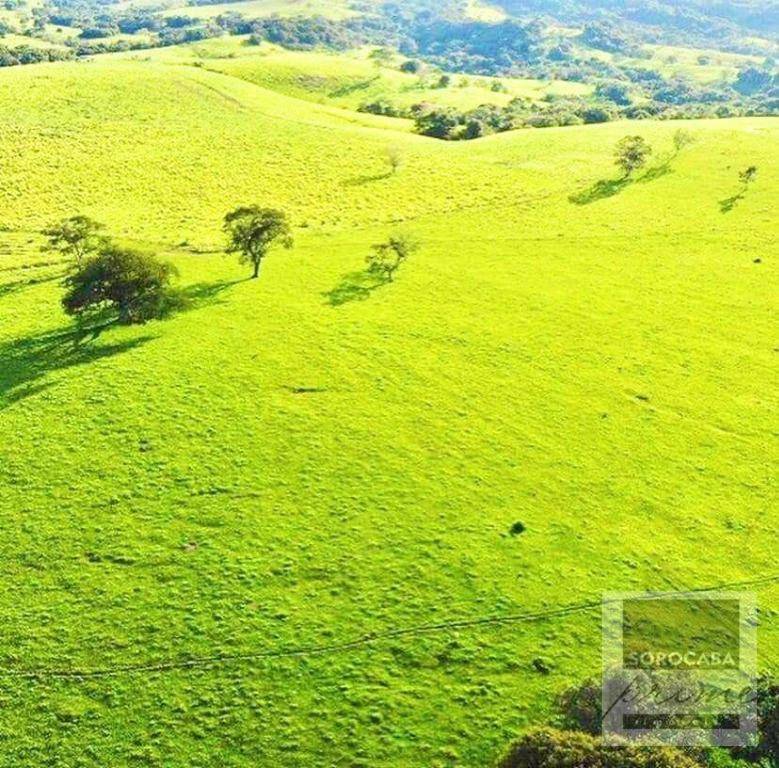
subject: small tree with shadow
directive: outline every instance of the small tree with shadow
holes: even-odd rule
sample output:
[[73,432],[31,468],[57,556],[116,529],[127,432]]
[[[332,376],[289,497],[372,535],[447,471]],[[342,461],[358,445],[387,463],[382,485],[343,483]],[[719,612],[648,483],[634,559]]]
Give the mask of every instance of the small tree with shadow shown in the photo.
[[238,207],[225,216],[223,229],[228,238],[227,253],[238,253],[241,263],[250,263],[253,269],[252,278],[258,279],[262,262],[272,247],[278,245],[288,249],[292,248],[293,240],[289,223],[286,215],[283,211],[255,206]]
[[406,262],[419,248],[419,243],[406,235],[393,235],[384,243],[373,245],[372,251],[366,259],[368,266],[368,272],[384,282],[393,282],[395,274],[402,264]]
[[675,153],[678,154],[687,147],[690,146],[696,142],[695,136],[690,132],[684,129],[679,129],[674,133],[673,142]]
[[63,307],[67,314],[83,319],[93,315],[116,314],[116,319],[121,325],[142,324],[152,319],[162,317],[173,308],[175,298],[170,289],[171,278],[177,274],[175,266],[169,263],[158,261],[153,255],[108,244],[96,255],[85,260],[65,281],[66,293],[62,301]]
[[397,146],[389,146],[387,149],[387,159],[390,169],[392,175],[397,174],[403,165],[404,159],[402,152]]
[[720,209],[722,213],[729,213],[739,202],[745,198],[750,187],[757,180],[758,172],[757,166],[752,165],[739,173],[739,179],[741,186],[740,190],[734,195],[724,200],[720,201]]
[[67,258],[73,260],[77,266],[80,266],[85,258],[99,250],[108,243],[108,239],[100,233],[104,229],[103,225],[84,215],[78,215],[63,220],[44,229],[42,233],[47,239],[47,243],[43,246],[43,250],[50,251],[57,251]]
[[758,170],[757,166],[753,165],[739,173],[739,180],[744,187],[744,191],[757,180]]
[[626,136],[617,145],[615,152],[615,160],[616,164],[623,172],[625,178],[629,178],[638,170],[645,166],[649,157],[652,153],[652,148],[644,138],[640,136]]

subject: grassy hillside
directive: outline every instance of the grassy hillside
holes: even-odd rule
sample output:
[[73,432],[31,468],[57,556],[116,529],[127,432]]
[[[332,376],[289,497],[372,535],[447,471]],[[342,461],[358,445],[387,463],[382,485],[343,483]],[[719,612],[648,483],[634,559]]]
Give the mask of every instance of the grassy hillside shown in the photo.
[[[776,254],[777,123],[769,119],[689,123],[697,143],[674,156],[674,122],[514,132],[475,142],[447,144],[392,129],[393,122],[300,101],[230,75],[164,61],[98,59],[0,71],[0,517],[2,521],[0,765],[295,766],[489,766],[520,727],[545,719],[559,690],[598,670],[600,614],[587,610],[543,622],[478,624],[429,630],[431,624],[529,613],[600,598],[602,591],[704,587],[775,572]],[[124,240],[154,249],[177,263],[191,306],[171,320],[78,340],[58,306],[63,265],[40,250],[39,228],[55,218],[80,212],[96,217]],[[271,256],[258,282],[221,252],[220,217],[238,203],[256,202],[288,209],[296,228],[296,249]],[[361,271],[370,245],[398,229],[417,235],[424,247],[391,285],[373,287]],[[614,183],[613,145],[638,130],[656,147],[651,168],[630,184]],[[761,665],[779,671],[779,588],[762,587]],[[759,181],[739,200],[738,172],[754,163]],[[385,158],[389,145],[402,152],[404,167],[391,176]],[[349,646],[354,638],[407,628],[416,630]],[[517,520],[527,527],[520,537],[507,533]]]
[[494,104],[504,106],[517,97],[538,102],[546,96],[587,96],[593,92],[593,86],[568,81],[481,77],[450,74],[451,84],[440,88],[441,72],[429,67],[420,74],[411,74],[400,71],[401,56],[385,65],[378,65],[370,59],[371,48],[341,53],[318,51],[289,51],[273,45],[251,46],[245,36],[226,38],[139,54],[127,54],[130,59],[150,58],[155,61],[181,64],[186,63],[233,76],[286,95],[354,110],[369,102],[384,100],[397,107],[406,108],[422,102],[468,110],[484,104]]

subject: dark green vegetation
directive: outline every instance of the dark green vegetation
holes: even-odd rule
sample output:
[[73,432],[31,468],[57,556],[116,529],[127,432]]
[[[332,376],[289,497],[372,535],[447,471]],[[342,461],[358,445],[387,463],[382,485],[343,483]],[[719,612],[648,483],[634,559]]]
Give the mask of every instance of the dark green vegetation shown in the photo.
[[508,754],[499,764],[499,768],[698,768],[701,764],[674,748],[654,748],[650,750],[639,746],[625,746],[618,749],[603,744],[599,738],[582,733],[572,732],[560,732],[550,729],[543,729],[526,734],[512,746]]
[[87,259],[68,275],[65,280],[66,293],[62,302],[65,312],[82,320],[91,316],[102,317],[106,311],[115,311],[118,322],[123,325],[142,324],[152,319],[164,317],[171,308],[170,280],[176,273],[176,269],[172,264],[159,262],[153,256],[129,249],[119,247],[109,243],[103,246],[97,254]]

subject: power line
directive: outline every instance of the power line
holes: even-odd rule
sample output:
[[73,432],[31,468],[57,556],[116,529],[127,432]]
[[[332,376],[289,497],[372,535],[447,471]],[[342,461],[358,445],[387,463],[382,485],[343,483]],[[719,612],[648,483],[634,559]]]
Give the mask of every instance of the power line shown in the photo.
[[[619,601],[613,600],[593,600],[541,611],[499,616],[486,616],[390,629],[368,634],[338,643],[294,647],[283,649],[261,649],[250,653],[204,656],[185,659],[89,669],[22,669],[0,668],[0,677],[34,679],[93,679],[135,674],[149,674],[201,668],[212,668],[217,666],[269,659],[319,656],[358,650],[381,641],[461,629],[468,629],[483,626],[496,626],[549,620],[600,609],[605,604]],[[748,580],[718,584],[713,586],[666,592],[646,593],[648,598],[669,597],[681,597],[763,586],[779,582],[779,574]]]

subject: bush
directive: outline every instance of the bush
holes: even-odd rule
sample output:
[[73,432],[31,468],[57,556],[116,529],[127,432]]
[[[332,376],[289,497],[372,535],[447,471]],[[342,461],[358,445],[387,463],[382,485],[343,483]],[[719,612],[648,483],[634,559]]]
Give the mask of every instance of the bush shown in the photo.
[[416,118],[416,126],[419,133],[426,136],[442,139],[449,139],[454,138],[457,129],[463,124],[464,120],[463,115],[451,108],[436,108],[429,111],[420,112]]
[[107,310],[116,313],[119,324],[142,324],[152,319],[162,317],[172,308],[173,298],[169,287],[171,279],[177,272],[172,264],[158,261],[154,256],[108,244],[97,255],[88,259],[65,280],[66,294],[62,301],[66,313],[80,317]]
[[679,750],[669,747],[655,747],[649,748],[626,744],[617,748],[605,744],[602,739],[587,734],[549,729],[540,729],[526,734],[510,748],[508,755],[499,764],[499,768],[560,768],[564,766],[579,768],[699,768],[698,764]]
[[585,124],[592,124],[609,122],[614,119],[614,114],[612,110],[605,106],[594,105],[592,106],[587,106],[580,110],[579,115]]
[[391,117],[408,117],[410,112],[384,99],[377,99],[377,100],[361,104],[358,108],[358,112]]
[[603,82],[596,85],[595,93],[599,98],[607,100],[621,106],[627,106],[631,104],[630,88],[626,84],[619,82]]

